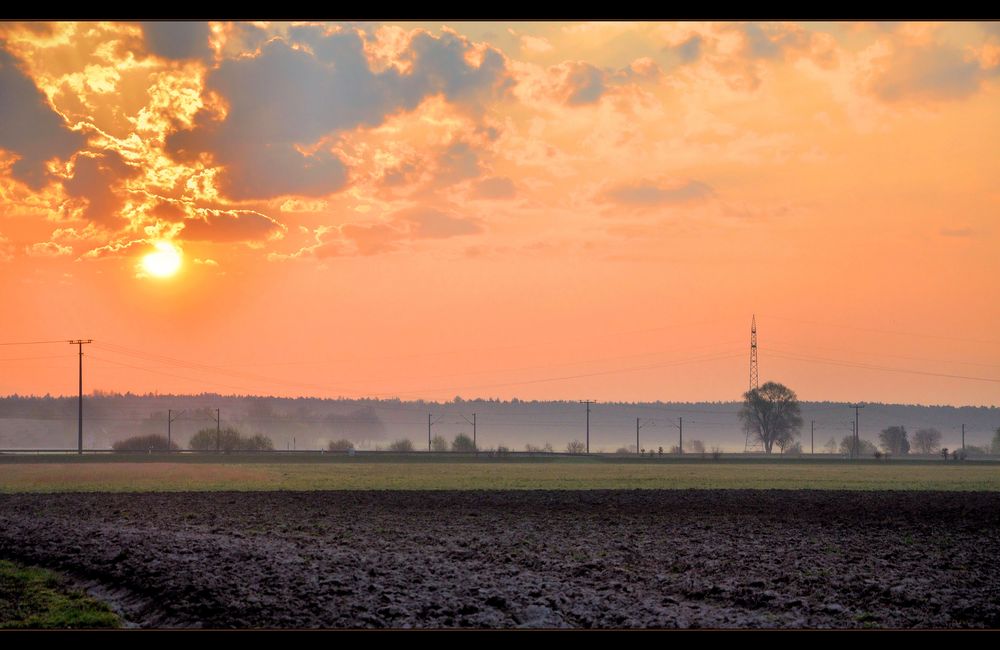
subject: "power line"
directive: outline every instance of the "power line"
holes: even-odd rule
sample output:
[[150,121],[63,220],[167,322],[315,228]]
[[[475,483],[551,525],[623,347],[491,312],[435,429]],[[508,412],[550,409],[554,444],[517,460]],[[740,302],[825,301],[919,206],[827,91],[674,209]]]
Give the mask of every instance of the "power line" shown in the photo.
[[[968,365],[990,368],[1000,368],[1000,364],[991,364],[950,359],[931,358],[897,355],[881,352],[864,352],[856,350],[845,350],[841,348],[832,348],[824,346],[804,346],[813,349],[869,356],[879,356],[916,361],[927,361],[935,363],[942,363]],[[793,349],[789,353],[795,353],[798,351]],[[779,342],[779,346],[786,345]]]
[[820,363],[873,370],[941,377],[1000,383],[1000,378],[995,378],[959,375],[915,370],[848,362],[803,355],[795,355],[772,350],[768,350],[774,356],[785,359],[808,362]]
[[23,345],[49,344],[56,343],[64,343],[71,342],[65,339],[59,340],[32,341],[22,342],[0,342],[0,345],[4,346]]
[[849,325],[836,324],[827,322],[819,322],[769,315],[769,318],[812,325],[817,325],[837,329],[845,328],[862,331],[892,335],[951,340],[963,342],[994,344],[1000,344],[1000,341],[992,340],[973,339],[920,333],[895,331],[860,327]]

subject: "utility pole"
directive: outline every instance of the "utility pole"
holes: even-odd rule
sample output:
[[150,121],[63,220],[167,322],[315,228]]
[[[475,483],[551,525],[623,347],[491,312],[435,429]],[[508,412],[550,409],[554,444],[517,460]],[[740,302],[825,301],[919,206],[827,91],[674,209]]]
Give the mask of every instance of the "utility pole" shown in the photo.
[[92,340],[84,340],[71,340],[67,343],[78,345],[79,351],[79,383],[78,406],[78,454],[82,455],[83,449],[83,423],[82,400],[82,360],[83,358],[82,345],[92,343]]
[[859,436],[859,409],[864,408],[864,404],[858,403],[852,405],[855,410],[854,437],[854,454],[855,458],[860,457]]
[[963,452],[965,449],[965,427],[964,423],[960,426],[962,426],[962,446]]
[[221,425],[220,410],[221,409],[217,408],[217,452],[221,452]]
[[474,450],[478,455],[478,449],[476,435],[476,418],[477,414],[473,412],[473,418],[471,421],[463,415],[461,416],[465,421],[473,426],[473,436]]
[[172,410],[168,408],[168,443],[167,447],[168,453],[171,449],[171,425],[173,421],[177,419],[178,416],[184,412],[183,410],[179,412],[177,417],[172,417]]
[[586,404],[586,453],[589,454],[589,427],[590,405],[596,402],[593,400],[583,400],[579,402]]
[[432,451],[431,450],[431,436],[432,418],[432,414],[428,413],[428,452]]
[[679,416],[679,453],[683,455],[683,418]]
[[637,455],[640,455],[640,445],[639,438],[640,422],[640,418],[636,417],[636,449]]
[[811,420],[811,455],[815,455],[814,444],[815,422],[815,420]]

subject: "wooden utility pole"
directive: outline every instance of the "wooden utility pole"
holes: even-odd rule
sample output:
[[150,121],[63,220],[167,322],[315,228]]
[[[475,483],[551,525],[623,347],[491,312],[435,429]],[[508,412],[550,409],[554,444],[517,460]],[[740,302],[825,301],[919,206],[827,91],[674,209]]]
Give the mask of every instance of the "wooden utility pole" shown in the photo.
[[857,458],[860,456],[859,435],[859,409],[865,406],[859,403],[852,405],[855,410],[854,435],[854,457]]
[[583,400],[579,402],[586,404],[586,453],[589,454],[589,417],[591,412],[590,405],[596,401],[592,400]]
[[172,417],[172,410],[168,408],[168,440],[167,451],[169,452],[171,449],[171,439],[172,441],[171,432],[171,426],[173,421],[177,419],[178,416],[184,412],[183,410],[179,412],[177,417]]
[[217,452],[221,452],[221,423],[220,410],[221,409],[217,408]]
[[815,455],[814,444],[815,422],[815,420],[811,420],[811,455]]
[[70,340],[69,343],[78,345],[79,351],[79,371],[78,416],[78,454],[82,455],[83,449],[83,425],[82,402],[82,360],[83,358],[82,345],[92,343],[92,340]]

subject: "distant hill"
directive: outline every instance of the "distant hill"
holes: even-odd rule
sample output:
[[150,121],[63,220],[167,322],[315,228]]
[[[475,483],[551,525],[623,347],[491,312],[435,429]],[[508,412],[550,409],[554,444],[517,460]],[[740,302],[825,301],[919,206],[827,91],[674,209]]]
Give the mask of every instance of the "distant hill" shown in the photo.
[[[363,449],[383,448],[396,438],[410,438],[418,449],[426,449],[428,413],[432,415],[432,435],[441,435],[450,441],[459,433],[473,435],[471,421],[476,414],[476,433],[480,449],[504,445],[514,450],[547,443],[562,451],[571,440],[585,441],[586,406],[575,401],[457,400],[447,402],[263,397],[208,394],[192,395],[142,395],[101,393],[84,398],[84,443],[87,448],[110,448],[115,441],[134,435],[167,434],[167,409],[180,414],[171,427],[172,439],[183,447],[199,429],[216,427],[216,409],[220,410],[222,427],[234,426],[247,434],[262,433],[272,438],[276,448],[319,449],[334,439],[347,438]],[[686,450],[693,439],[732,452],[744,450],[745,435],[736,416],[739,402],[687,402],[597,403],[591,406],[590,435],[591,451],[612,451],[635,444],[636,418],[641,418],[640,447],[669,449],[677,444],[681,417]],[[860,413],[861,437],[877,443],[879,431],[891,425],[903,425],[910,434],[925,426],[941,430],[943,446],[954,448],[961,445],[961,424],[966,424],[966,445],[988,445],[1000,421],[1000,407],[964,407],[869,403]],[[77,437],[77,397],[26,397],[17,395],[0,398],[0,448],[75,448]],[[848,403],[802,402],[804,424],[800,438],[804,451],[810,451],[810,422],[815,421],[815,451],[819,452],[831,437],[838,441],[850,433],[855,411]]]

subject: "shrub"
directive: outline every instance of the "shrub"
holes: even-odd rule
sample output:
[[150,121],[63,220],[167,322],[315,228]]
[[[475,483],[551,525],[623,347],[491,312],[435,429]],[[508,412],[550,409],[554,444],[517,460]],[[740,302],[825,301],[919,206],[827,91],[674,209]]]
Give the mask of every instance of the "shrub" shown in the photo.
[[273,443],[270,438],[258,433],[251,437],[243,437],[236,428],[228,427],[219,431],[214,428],[202,429],[193,436],[189,442],[189,447],[193,450],[209,451],[218,449],[222,451],[262,451],[273,450]]
[[439,436],[434,436],[431,442],[431,447],[432,451],[437,452],[445,452],[449,451],[449,446],[447,440],[443,436],[437,435]]
[[413,443],[408,439],[404,438],[395,441],[389,445],[388,450],[395,452],[410,452],[414,451]]
[[452,451],[457,452],[474,452],[477,450],[472,438],[464,434],[459,434],[454,439],[451,446]]
[[[858,451],[857,455],[859,458],[863,456],[873,456],[876,449],[874,443],[862,438],[858,438]],[[846,455],[850,455],[854,444],[855,439],[853,435],[847,435],[842,438],[840,445],[840,452]]]
[[328,445],[328,451],[348,451],[354,449],[353,442],[346,439],[338,439],[340,440],[331,441]]
[[[168,442],[166,436],[159,435],[155,435],[135,436],[117,441],[112,445],[115,452],[136,451],[146,451],[150,450],[161,451],[166,451],[168,448]],[[169,446],[170,450],[178,450],[181,448],[177,444],[171,441]]]
[[986,456],[988,452],[986,447],[981,447],[970,445],[968,445],[965,450],[969,457],[979,457]]

